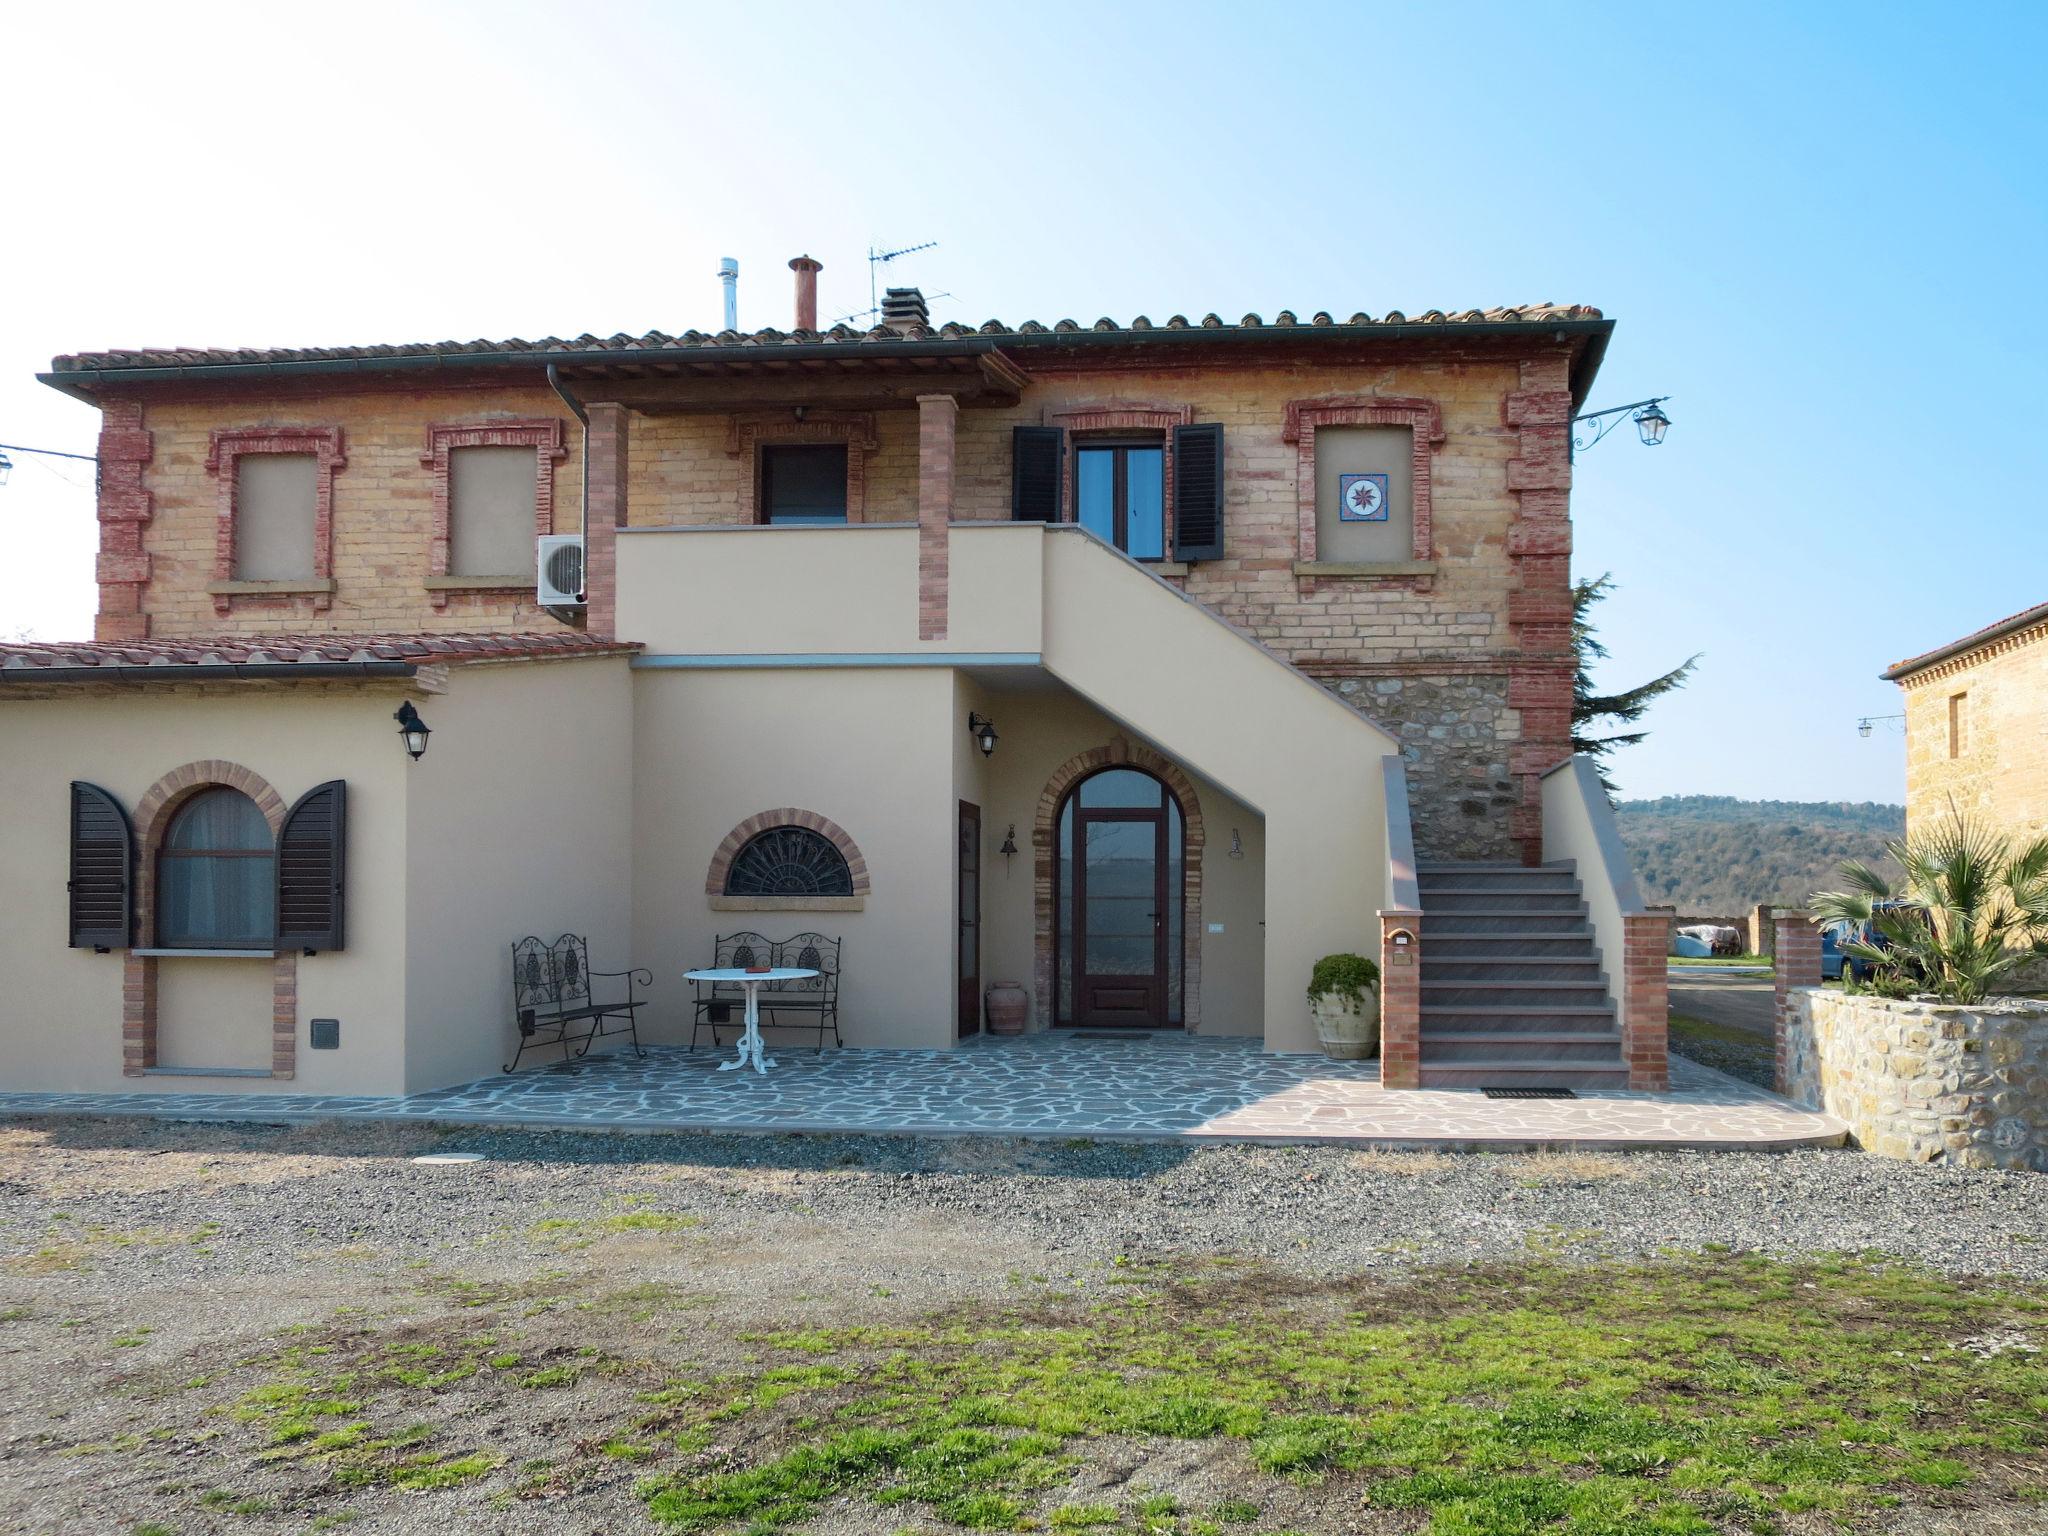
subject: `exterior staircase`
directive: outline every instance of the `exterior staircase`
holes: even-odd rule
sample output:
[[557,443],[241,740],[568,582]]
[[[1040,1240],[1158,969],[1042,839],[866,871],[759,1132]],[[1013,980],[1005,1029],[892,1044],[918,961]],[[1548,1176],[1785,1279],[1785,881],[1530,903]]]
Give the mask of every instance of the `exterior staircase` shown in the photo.
[[1421,911],[1420,1083],[1424,1087],[1627,1087],[1628,1073],[1615,1001],[1596,946],[1575,868],[1570,862],[1529,867],[1511,863],[1423,862],[1417,866]]

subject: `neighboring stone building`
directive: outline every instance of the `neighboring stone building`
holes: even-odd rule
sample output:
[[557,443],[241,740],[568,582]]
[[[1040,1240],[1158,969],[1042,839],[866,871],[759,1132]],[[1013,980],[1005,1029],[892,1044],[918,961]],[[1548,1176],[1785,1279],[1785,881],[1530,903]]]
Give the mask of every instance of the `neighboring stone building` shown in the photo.
[[[1445,312],[931,326],[915,290],[892,291],[880,326],[819,328],[815,261],[798,257],[792,330],[263,351],[127,350],[58,358],[45,381],[101,410],[97,639],[88,645],[0,645],[0,893],[22,918],[0,927],[0,969],[27,987],[0,1042],[0,1076],[45,1088],[227,1076],[250,1089],[394,1093],[474,1078],[510,1055],[509,946],[523,935],[590,934],[593,964],[651,968],[650,1033],[677,1042],[708,1022],[680,975],[741,929],[847,948],[838,1034],[850,1045],[945,1048],[980,1030],[987,983],[1024,980],[1036,1025],[1257,1035],[1276,1051],[1316,1048],[1303,988],[1321,955],[1378,952],[1389,969],[1382,1024],[1389,1086],[1664,1086],[1663,921],[1643,911],[1598,783],[1571,753],[1570,433],[1614,324],[1578,305]],[[431,749],[408,762],[390,726],[395,707],[431,722]]]
[[1904,694],[1907,750],[1907,827],[1911,836],[1954,810],[2017,837],[2048,834],[2048,602],[2020,612],[1954,642],[1891,667],[1882,676],[1898,684]]

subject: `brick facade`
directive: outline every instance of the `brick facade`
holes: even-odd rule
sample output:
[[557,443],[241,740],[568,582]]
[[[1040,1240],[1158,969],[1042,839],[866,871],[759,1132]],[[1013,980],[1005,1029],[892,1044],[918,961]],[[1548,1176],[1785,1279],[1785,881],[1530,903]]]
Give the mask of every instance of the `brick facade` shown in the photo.
[[1951,805],[1964,815],[2015,837],[2048,834],[2048,618],[1901,678],[1906,718],[1907,831],[1913,835],[1948,817]]
[[[944,634],[944,520],[1008,518],[1013,426],[1053,423],[1081,430],[1162,431],[1182,421],[1221,423],[1225,430],[1225,555],[1165,576],[1397,734],[1409,760],[1418,852],[1427,857],[1528,857],[1538,841],[1535,779],[1569,752],[1569,343],[1479,340],[1418,350],[1387,343],[1330,353],[1179,364],[1035,360],[1015,406],[957,406],[949,396],[898,397],[899,409],[633,413],[589,390],[591,467],[586,625],[609,634],[614,615],[617,526],[753,522],[759,446],[770,441],[846,441],[850,504],[865,521],[920,525],[920,634]],[[548,511],[555,532],[575,531],[584,470],[582,437],[542,379],[521,384],[454,382],[428,389],[286,380],[237,395],[160,386],[147,401],[109,400],[102,439],[101,636],[107,638],[300,631],[552,629],[530,592],[429,589],[446,515],[435,510],[443,478],[419,450],[436,429],[564,423]],[[347,444],[347,469],[331,479],[331,608],[316,613],[312,596],[236,596],[226,622],[215,612],[220,487],[203,463],[215,434],[332,427]],[[1304,506],[1312,507],[1313,425],[1329,420],[1397,421],[1416,430],[1417,570],[1340,577],[1305,572]]]
[[1421,972],[1420,913],[1390,912],[1380,913],[1381,1080],[1384,1087],[1405,1089],[1420,1087],[1420,988]]

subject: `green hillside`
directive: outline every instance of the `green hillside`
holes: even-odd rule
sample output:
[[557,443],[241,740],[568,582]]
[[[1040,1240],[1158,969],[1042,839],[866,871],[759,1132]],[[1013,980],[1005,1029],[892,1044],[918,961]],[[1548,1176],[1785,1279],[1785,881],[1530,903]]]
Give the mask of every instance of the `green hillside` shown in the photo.
[[1683,915],[1733,916],[1763,902],[1802,906],[1813,890],[1838,886],[1837,869],[1845,858],[1881,864],[1884,843],[1904,833],[1904,807],[1871,803],[1750,801],[1723,796],[1683,796],[1620,802],[1616,808],[1620,831],[1630,850],[1644,898],[1654,904],[1675,904]]

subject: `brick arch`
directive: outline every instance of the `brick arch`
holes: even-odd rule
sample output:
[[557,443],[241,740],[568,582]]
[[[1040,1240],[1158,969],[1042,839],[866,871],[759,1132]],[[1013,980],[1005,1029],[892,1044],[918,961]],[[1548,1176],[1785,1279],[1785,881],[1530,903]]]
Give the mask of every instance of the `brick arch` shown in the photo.
[[[227,786],[248,795],[257,805],[275,837],[281,831],[287,809],[284,800],[266,779],[240,764],[218,759],[192,761],[166,773],[146,790],[137,805],[134,819],[138,857],[135,879],[135,904],[141,949],[152,947],[155,936],[155,875],[158,851],[177,810],[202,790]],[[156,957],[129,952],[124,967],[123,1075],[139,1076],[157,1065]],[[294,952],[278,952],[272,960],[272,1079],[289,1079],[295,1076],[298,955]]]
[[714,854],[706,876],[705,889],[707,896],[723,897],[726,877],[733,860],[741,849],[758,834],[779,827],[801,827],[822,835],[835,846],[847,862],[855,897],[865,897],[870,891],[870,882],[864,856],[849,834],[834,821],[817,813],[792,806],[758,813],[739,823],[723,840]]
[[1083,778],[1105,767],[1128,766],[1147,771],[1162,781],[1178,801],[1183,814],[1184,893],[1183,1026],[1187,1033],[1198,1033],[1201,1018],[1202,872],[1206,836],[1199,797],[1186,773],[1163,755],[1118,736],[1105,745],[1078,754],[1063,764],[1048,779],[1038,803],[1032,833],[1034,856],[1034,972],[1036,1013],[1040,1027],[1050,1027],[1054,1018],[1053,931],[1055,914],[1054,865],[1056,818],[1068,791]]

